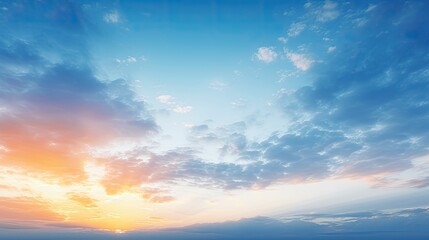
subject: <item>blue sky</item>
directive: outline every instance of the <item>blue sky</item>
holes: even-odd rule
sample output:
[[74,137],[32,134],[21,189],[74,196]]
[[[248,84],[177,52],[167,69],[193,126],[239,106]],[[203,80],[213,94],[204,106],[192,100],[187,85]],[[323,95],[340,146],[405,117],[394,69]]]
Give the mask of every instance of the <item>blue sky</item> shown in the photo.
[[[272,239],[309,233],[303,239],[335,237],[353,239],[364,234],[377,239],[391,238],[398,225],[403,226],[400,237],[426,238],[429,234],[424,228],[427,218],[429,175],[429,81],[429,29],[425,26],[429,5],[424,1],[113,1],[42,1],[0,1],[0,165],[0,229],[0,239],[39,234],[40,238],[66,232],[72,238],[78,235],[132,238],[152,234],[160,239],[169,238],[171,231],[181,232],[176,237],[238,239],[254,225],[262,224],[268,228],[255,228],[255,239],[270,232]],[[382,230],[374,231],[373,224]]]

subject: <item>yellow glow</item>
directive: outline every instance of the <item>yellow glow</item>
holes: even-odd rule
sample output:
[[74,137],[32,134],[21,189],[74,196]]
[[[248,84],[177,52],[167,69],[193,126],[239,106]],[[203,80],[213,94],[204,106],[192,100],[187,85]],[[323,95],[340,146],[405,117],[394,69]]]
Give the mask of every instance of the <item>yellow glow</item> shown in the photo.
[[[169,227],[177,227],[199,223],[228,221],[257,216],[271,216],[276,214],[297,211],[314,211],[331,207],[329,199],[335,198],[340,199],[336,203],[356,201],[357,196],[363,196],[367,199],[377,197],[378,192],[373,190],[364,182],[356,180],[338,179],[332,179],[315,183],[273,186],[265,189],[226,191],[179,185],[175,185],[172,194],[177,200],[165,203],[153,203],[146,200],[142,197],[142,189],[131,189],[127,192],[109,196],[100,182],[105,173],[104,167],[88,161],[85,165],[85,171],[92,174],[87,180],[70,184],[59,183],[46,178],[42,175],[31,174],[17,168],[9,168],[5,167],[0,169],[0,196],[9,199],[11,207],[16,199],[21,199],[21,206],[28,207],[24,211],[35,215],[27,214],[26,219],[41,217],[46,218],[52,217],[51,221],[109,231],[119,234],[138,229],[153,229]],[[33,206],[30,204],[33,198],[39,202]],[[16,217],[16,221],[22,220]]]

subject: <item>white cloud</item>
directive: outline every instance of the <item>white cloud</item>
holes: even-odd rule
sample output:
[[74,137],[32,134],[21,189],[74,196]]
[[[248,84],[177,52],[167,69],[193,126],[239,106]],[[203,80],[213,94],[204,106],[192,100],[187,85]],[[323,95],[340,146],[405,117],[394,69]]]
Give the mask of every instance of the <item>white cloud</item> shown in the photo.
[[332,46],[328,47],[328,51],[327,49],[328,53],[331,53],[336,50],[336,46]]
[[0,151],[7,152],[9,152],[9,148],[8,150],[5,146],[1,145],[0,146]]
[[217,80],[214,80],[210,82],[210,88],[216,90],[220,91],[224,90],[227,86],[227,84],[225,82]]
[[327,0],[321,9],[320,9],[316,12],[317,16],[317,20],[321,22],[326,22],[331,21],[335,19],[339,16],[339,12],[337,8],[337,4],[329,0]]
[[192,106],[186,105],[182,105],[178,104],[174,101],[174,97],[173,97],[170,95],[159,95],[156,99],[161,103],[166,104],[170,106],[169,110],[171,110],[177,113],[188,113],[192,111]]
[[104,21],[108,23],[118,23],[120,20],[120,15],[118,11],[116,10],[114,10],[110,12],[105,14],[103,18]]
[[304,23],[298,22],[299,23],[295,23],[291,24],[291,25],[288,31],[288,36],[292,37],[296,37],[297,36],[305,29],[306,25]]
[[353,22],[357,27],[361,27],[365,26],[368,22],[368,20],[366,18],[362,17],[361,18],[357,18],[353,20]]
[[156,98],[160,103],[167,104],[174,104],[174,100],[173,102],[174,98],[172,96],[168,95],[161,95]]
[[255,55],[258,59],[259,60],[265,63],[269,63],[274,61],[277,57],[277,53],[274,51],[274,47],[260,47],[259,49],[258,47],[258,51]]
[[308,2],[304,4],[304,8],[308,9],[309,8],[313,5],[312,4],[311,2]]
[[287,43],[288,39],[284,37],[279,37],[277,40],[282,43],[284,44]]
[[246,106],[246,102],[248,101],[244,100],[246,99],[240,98],[238,100],[231,102],[232,107],[235,108],[244,108]]
[[174,109],[173,110],[174,112],[181,113],[188,113],[192,111],[192,106],[184,106],[176,105]]
[[294,66],[300,70],[305,71],[307,71],[311,66],[314,62],[315,61],[307,57],[303,54],[291,53],[287,53],[287,56],[290,61],[294,64]]

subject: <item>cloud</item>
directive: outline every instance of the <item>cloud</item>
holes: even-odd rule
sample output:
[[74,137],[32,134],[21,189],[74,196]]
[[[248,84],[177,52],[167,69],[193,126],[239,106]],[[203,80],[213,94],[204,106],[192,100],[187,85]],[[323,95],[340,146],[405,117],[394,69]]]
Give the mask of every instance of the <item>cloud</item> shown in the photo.
[[[312,84],[293,91],[281,91],[277,104],[293,120],[293,124],[286,130],[274,132],[264,140],[259,142],[250,141],[241,131],[227,131],[222,133],[209,128],[201,132],[193,134],[192,139],[221,142],[220,154],[234,156],[237,161],[245,159],[249,162],[245,166],[238,163],[209,163],[193,155],[191,160],[177,166],[178,171],[174,176],[184,176],[205,186],[230,189],[241,188],[257,188],[279,183],[309,182],[334,177],[371,179],[371,183],[381,187],[383,183],[383,176],[400,172],[412,168],[412,159],[427,154],[428,134],[428,97],[424,89],[428,89],[426,62],[428,58],[423,54],[428,51],[427,45],[423,44],[425,33],[418,24],[422,13],[419,8],[414,8],[415,13],[411,14],[398,25],[392,26],[388,22],[392,20],[388,18],[378,25],[372,25],[360,30],[352,28],[342,34],[348,35],[361,34],[366,37],[357,43],[351,40],[340,45],[342,50],[324,62],[323,67],[314,69],[315,79]],[[303,71],[308,70],[314,62],[304,55],[290,52],[286,54],[297,68]],[[377,33],[386,26],[390,26],[389,32],[377,37]],[[416,187],[425,186],[425,179],[414,182]],[[399,11],[390,18],[397,18],[404,13]],[[381,45],[380,40],[390,43]],[[393,38],[401,41],[389,42]],[[404,34],[411,31],[415,34]],[[392,60],[387,62],[382,59]]]
[[115,59],[115,62],[119,64],[130,64],[142,61],[146,61],[148,60],[144,57],[138,57],[128,56],[127,58],[123,59],[118,59],[120,58]]
[[282,43],[284,44],[287,43],[288,39],[284,37],[279,37],[277,40]]
[[286,55],[288,59],[292,62],[295,67],[302,71],[306,71],[311,67],[314,62],[315,61],[311,59],[303,54],[302,54],[287,52]]
[[327,52],[330,53],[334,52],[336,50],[336,46],[332,46],[328,47],[328,48]]
[[259,60],[265,63],[270,63],[276,60],[277,56],[277,54],[274,50],[274,47],[260,47],[255,55],[257,58]]
[[[67,17],[62,15],[55,21],[45,20],[61,31],[57,24],[73,31],[66,37],[70,39],[67,49],[62,48],[64,33],[42,32],[48,37],[41,43],[36,39],[25,41],[4,37],[0,42],[0,75],[0,105],[5,106],[0,113],[0,142],[2,163],[56,182],[75,184],[89,177],[84,170],[84,163],[91,158],[106,170],[100,181],[107,194],[112,195],[130,191],[145,194],[142,185],[156,183],[172,183],[183,182],[195,186],[223,189],[258,188],[277,183],[316,181],[330,177],[357,177],[380,176],[412,168],[411,159],[428,153],[428,82],[427,31],[425,27],[424,8],[408,8],[386,5],[391,17],[374,25],[368,24],[359,29],[348,29],[344,34],[351,37],[338,44],[340,51],[314,68],[313,83],[290,92],[280,91],[277,105],[294,121],[289,127],[272,133],[265,139],[256,142],[245,135],[246,124],[242,122],[214,129],[203,124],[190,129],[193,139],[220,143],[219,153],[233,157],[238,161],[224,162],[206,162],[195,149],[179,148],[157,153],[139,145],[128,151],[102,156],[95,156],[87,149],[104,146],[116,141],[146,139],[159,130],[143,101],[137,101],[134,93],[123,79],[101,79],[88,61],[91,57],[85,44],[85,21],[72,14]],[[299,70],[307,71],[315,61],[302,54],[286,53],[288,57]],[[173,110],[179,107],[179,112],[190,112],[191,106],[176,104],[172,96],[162,95],[156,98]],[[75,202],[93,208],[92,199],[82,194],[69,196]],[[274,61],[277,56],[272,47],[265,47],[261,56],[267,61]],[[173,200],[173,196],[163,194],[149,196],[149,201],[162,202]],[[2,216],[9,216],[7,210],[28,206],[28,199],[15,206],[4,205]],[[426,178],[408,182],[415,187],[426,187]],[[39,214],[47,221],[52,217],[48,211]],[[51,54],[62,56],[60,61],[51,61]],[[49,210],[49,204],[41,202],[42,209]],[[395,19],[402,19],[397,25],[390,24]],[[13,199],[4,199],[12,205]],[[18,211],[17,219],[24,215]],[[29,27],[21,31],[32,31]],[[268,54],[267,49],[275,54]]]
[[156,98],[160,103],[166,104],[171,106],[171,110],[177,113],[188,113],[192,111],[192,106],[186,105],[182,105],[178,104],[174,101],[174,97],[173,97],[169,95],[161,95]]
[[[426,78],[428,57],[421,54],[428,51],[427,46],[423,44],[427,31],[418,26],[424,13],[416,7],[411,7],[406,14],[406,18],[398,26],[392,26],[388,22],[405,14],[399,6],[389,4],[388,8],[395,14],[376,25],[366,25],[365,29],[357,30],[352,28],[342,34],[365,36],[360,42],[351,40],[344,42],[341,47],[342,51],[325,62],[323,68],[318,70],[317,77],[312,85],[303,87],[289,94],[282,93],[278,104],[289,114],[294,113],[295,124],[288,133],[280,135],[275,134],[261,146],[268,159],[279,160],[290,166],[297,166],[304,171],[313,171],[317,175],[318,170],[324,177],[323,169],[335,169],[334,173],[327,170],[324,174],[348,177],[364,177],[382,175],[403,171],[412,167],[411,159],[428,153],[425,147],[429,141],[426,136],[429,130],[426,123],[428,119],[428,97],[424,90],[429,86]],[[387,44],[375,44],[382,40],[388,42],[388,38],[398,40]],[[385,26],[389,26],[388,31],[383,35],[376,36],[375,33],[386,30]],[[305,149],[306,156],[300,159],[299,152]],[[304,159],[311,159],[306,165]],[[311,170],[310,166],[320,165]],[[411,32],[419,34],[406,34]]]
[[316,17],[317,21],[324,22],[328,22],[333,20],[337,18],[340,14],[339,10],[337,8],[337,4],[329,0],[326,0],[323,6],[317,10],[316,11]]
[[312,5],[312,3],[310,2],[308,2],[304,4],[304,8],[306,8],[306,9],[311,7]]
[[69,193],[68,195],[70,199],[78,203],[83,205],[84,207],[89,208],[93,208],[97,207],[96,200],[87,196],[84,194],[73,193]]
[[300,22],[296,23],[294,23],[290,25],[290,27],[288,31],[288,36],[291,37],[295,37],[301,34],[301,32],[305,30],[306,25],[304,23]]
[[175,99],[171,96],[169,95],[161,95],[156,98],[160,103],[169,104],[173,104],[174,102],[173,100]]
[[179,113],[187,113],[191,112],[193,108],[192,107],[192,106],[185,105],[187,106],[176,105],[173,110],[174,112]]
[[246,102],[248,101],[244,100],[246,99],[240,98],[235,101],[231,102],[232,107],[235,108],[242,108],[246,107]]
[[[427,208],[415,208],[389,212],[376,212],[341,214],[326,214],[298,215],[281,220],[268,217],[256,217],[218,223],[199,224],[183,227],[158,230],[134,231],[121,234],[120,238],[127,240],[142,239],[142,238],[163,240],[164,239],[193,240],[201,239],[218,240],[230,240],[249,239],[254,240],[271,239],[276,240],[285,239],[320,240],[361,239],[363,235],[367,240],[392,239],[409,239],[424,240],[429,236],[429,232],[426,227],[429,222],[429,212]],[[83,229],[75,230],[60,226],[49,231],[31,230],[11,231],[6,228],[2,228],[2,235],[0,239],[42,239],[46,240],[57,239],[60,231],[62,239],[117,239],[116,234],[103,231],[90,231]],[[335,218],[337,220],[320,223],[313,221],[320,217],[327,219]]]
[[48,221],[52,222],[64,220],[64,216],[54,212],[55,211],[50,210],[50,204],[40,199],[33,198],[29,197],[15,197],[11,198],[5,197],[0,197],[0,222],[12,222],[20,221],[27,224],[22,224],[22,229],[26,226],[30,227],[32,221]]
[[377,6],[378,5],[369,4],[368,8],[364,11],[367,12],[365,13],[373,11]]
[[[6,107],[8,111],[2,111],[0,118],[1,145],[10,151],[1,153],[6,165],[31,171],[36,175],[43,175],[45,179],[51,177],[63,183],[82,181],[87,177],[83,167],[85,161],[91,157],[87,147],[96,147],[120,139],[137,139],[154,134],[158,131],[158,127],[147,110],[144,102],[135,100],[135,95],[123,79],[99,79],[92,67],[86,43],[87,36],[85,30],[86,22],[76,16],[81,14],[79,8],[66,4],[53,5],[45,10],[52,8],[61,12],[54,20],[43,11],[33,11],[26,8],[22,9],[26,15],[40,19],[35,26],[19,28],[29,33],[28,39],[25,41],[9,37],[14,35],[14,27],[3,29],[7,34],[0,42],[0,58],[4,63],[0,68],[0,74],[5,77],[0,78],[0,105]],[[43,39],[31,36],[39,28],[38,24],[44,25],[42,33],[47,37]],[[67,48],[63,48],[64,38],[68,39]],[[56,56],[61,60],[52,60],[52,56]]]
[[112,23],[115,24],[119,22],[120,22],[121,18],[121,17],[118,11],[117,10],[113,10],[113,11],[107,13],[103,16],[103,20],[108,23]]
[[408,180],[405,185],[407,186],[421,188],[428,187],[429,185],[429,177],[425,177],[425,178],[416,179]]
[[162,194],[166,191],[164,191],[159,189],[151,188],[145,188],[147,189],[143,189],[142,197],[146,200],[152,203],[165,203],[170,202],[175,200],[175,198],[171,196]]

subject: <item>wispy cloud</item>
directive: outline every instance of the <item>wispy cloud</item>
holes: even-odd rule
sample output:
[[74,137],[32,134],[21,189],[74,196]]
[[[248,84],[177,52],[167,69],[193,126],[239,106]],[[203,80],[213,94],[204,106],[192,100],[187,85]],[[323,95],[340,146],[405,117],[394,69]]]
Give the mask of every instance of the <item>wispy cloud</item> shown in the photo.
[[123,59],[117,58],[115,60],[116,63],[121,64],[130,64],[138,62],[143,62],[148,60],[144,57],[139,57],[129,56]]
[[278,37],[277,40],[282,43],[284,44],[288,42],[288,39],[284,37]]
[[160,103],[169,104],[174,104],[174,100],[173,102],[174,98],[172,96],[168,95],[160,95],[156,98]]
[[338,9],[337,8],[337,4],[331,1],[327,0],[323,6],[321,10],[318,14],[318,18],[317,19],[322,22],[326,22],[331,21],[337,18],[340,14]]
[[209,84],[210,88],[218,91],[223,91],[226,87],[227,89],[228,84],[226,82],[219,80],[211,80]]

